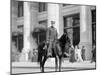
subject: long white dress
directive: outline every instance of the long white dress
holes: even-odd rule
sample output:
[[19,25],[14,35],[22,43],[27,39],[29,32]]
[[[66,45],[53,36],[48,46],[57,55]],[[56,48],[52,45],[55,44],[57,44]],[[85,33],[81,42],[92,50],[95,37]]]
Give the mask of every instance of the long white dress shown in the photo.
[[83,60],[81,54],[81,49],[77,49],[76,51],[77,57],[77,61],[79,62],[83,62]]

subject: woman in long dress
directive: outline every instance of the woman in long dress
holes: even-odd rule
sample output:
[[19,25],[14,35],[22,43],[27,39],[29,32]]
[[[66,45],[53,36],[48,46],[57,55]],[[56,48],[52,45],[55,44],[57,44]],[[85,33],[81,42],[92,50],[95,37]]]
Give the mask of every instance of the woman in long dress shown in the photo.
[[76,56],[75,57],[78,62],[83,62],[83,60],[81,54],[81,50],[78,45],[77,47],[76,45],[75,50],[75,54]]

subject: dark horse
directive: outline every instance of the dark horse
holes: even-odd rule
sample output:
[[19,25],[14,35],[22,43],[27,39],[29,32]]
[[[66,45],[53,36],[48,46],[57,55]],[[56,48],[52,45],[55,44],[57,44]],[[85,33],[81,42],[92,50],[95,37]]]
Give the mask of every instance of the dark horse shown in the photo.
[[[66,33],[65,33],[60,37],[61,38],[57,40],[55,47],[55,49],[52,49],[53,57],[55,57],[55,71],[57,71],[58,67],[60,72],[61,70],[62,57],[64,56],[65,48],[66,42],[69,48],[70,44],[70,41]],[[47,52],[49,44],[50,43],[44,42],[43,42],[39,44],[38,47],[38,61],[40,64],[41,73],[42,72],[44,72],[44,66],[47,59],[48,59]],[[58,63],[59,63],[60,64],[58,64]],[[59,65],[59,68],[58,66]]]

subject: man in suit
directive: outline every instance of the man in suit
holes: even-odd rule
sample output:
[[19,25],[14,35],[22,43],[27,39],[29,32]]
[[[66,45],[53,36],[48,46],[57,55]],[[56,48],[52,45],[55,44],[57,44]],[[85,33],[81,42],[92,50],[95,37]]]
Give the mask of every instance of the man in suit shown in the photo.
[[55,22],[53,21],[51,21],[51,26],[48,28],[47,33],[47,41],[49,42],[48,53],[47,51],[47,56],[52,56],[52,49],[56,49],[55,48],[56,41],[58,36],[56,28],[54,26]]

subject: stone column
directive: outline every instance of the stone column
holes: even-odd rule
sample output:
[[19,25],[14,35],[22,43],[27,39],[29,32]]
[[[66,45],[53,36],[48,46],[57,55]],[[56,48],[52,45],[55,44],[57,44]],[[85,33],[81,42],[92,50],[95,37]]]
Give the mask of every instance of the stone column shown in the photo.
[[59,6],[59,37],[57,38],[59,38],[63,35],[64,29],[64,22],[63,19],[64,21],[63,16],[61,9],[62,11],[62,4],[58,4]]
[[30,37],[30,33],[31,31],[30,27],[31,29],[30,18],[30,6],[29,2],[24,2],[24,7],[23,5],[24,9],[24,29],[23,27],[24,34],[23,32],[24,36],[24,39],[23,37],[24,43],[23,41],[24,45],[21,55],[20,60],[21,61],[28,61],[28,53],[30,49],[30,39],[29,41]]
[[36,49],[37,45],[35,40],[36,39],[32,37],[32,33],[34,30],[35,26],[39,25],[38,24],[38,20],[37,22],[38,18],[37,20],[38,15],[37,17],[38,13],[38,8],[37,3],[31,2],[33,3],[29,2],[24,2],[24,46],[22,51],[22,55],[21,56],[20,61],[29,61],[29,54],[28,56],[29,52],[29,51],[33,52],[33,48]]
[[86,50],[85,53],[86,51],[85,55],[87,60],[90,59],[91,59],[91,55],[92,45],[92,29],[91,25],[92,27],[91,14],[91,10],[89,6],[80,6],[80,44],[81,48],[83,46],[85,46]]
[[[38,9],[38,3],[36,2],[30,2],[30,9],[31,17],[30,15],[31,20],[30,18],[31,24],[31,32],[35,31],[34,30],[34,28],[35,28],[39,25],[38,22],[38,11],[39,7]],[[36,51],[37,47],[36,38],[31,35],[30,38],[31,48],[31,52],[29,53],[34,54],[32,53],[34,49],[35,51],[34,52],[36,53],[33,53],[37,55],[33,55],[35,56],[31,58],[30,56],[30,61],[36,62],[38,57],[38,55]],[[31,54],[31,56],[32,56],[32,55]]]
[[59,12],[60,14],[59,8],[59,4],[49,3],[48,4],[48,12],[47,10],[48,14],[48,27],[51,26],[51,21],[55,21],[54,27],[56,28],[58,33],[58,38],[59,36],[59,25],[60,27],[59,23],[60,21],[59,14],[60,16]]

